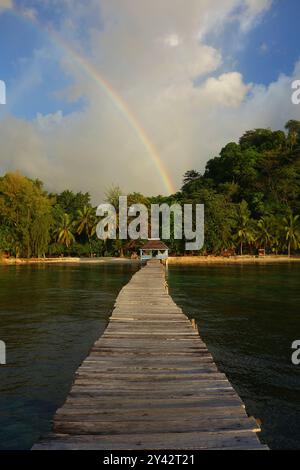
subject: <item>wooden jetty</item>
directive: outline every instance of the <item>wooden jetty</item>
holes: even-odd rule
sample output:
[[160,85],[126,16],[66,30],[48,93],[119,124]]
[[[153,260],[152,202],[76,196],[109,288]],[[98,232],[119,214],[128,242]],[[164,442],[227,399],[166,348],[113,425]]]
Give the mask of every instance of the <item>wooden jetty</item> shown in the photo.
[[96,450],[179,449],[264,449],[257,436],[258,426],[254,419],[248,417],[241,401],[224,374],[219,372],[197,329],[168,294],[165,278],[164,266],[156,261],[151,261],[134,275],[131,280],[119,293],[108,325],[103,335],[96,341],[89,355],[78,369],[73,385],[65,403],[55,414],[52,433],[39,441],[32,449],[92,449]]

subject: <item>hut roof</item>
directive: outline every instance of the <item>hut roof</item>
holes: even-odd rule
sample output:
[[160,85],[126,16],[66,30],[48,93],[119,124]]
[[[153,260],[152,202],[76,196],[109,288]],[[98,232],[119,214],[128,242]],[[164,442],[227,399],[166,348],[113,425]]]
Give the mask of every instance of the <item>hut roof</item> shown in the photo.
[[158,239],[149,239],[148,241],[144,243],[141,248],[144,250],[168,250],[168,248],[166,244],[160,240]]

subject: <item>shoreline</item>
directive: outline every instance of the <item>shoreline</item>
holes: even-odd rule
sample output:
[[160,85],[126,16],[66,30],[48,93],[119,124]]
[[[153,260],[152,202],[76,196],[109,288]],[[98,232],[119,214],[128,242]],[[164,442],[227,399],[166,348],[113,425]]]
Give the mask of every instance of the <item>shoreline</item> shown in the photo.
[[141,262],[138,260],[134,260],[127,258],[108,257],[94,258],[65,257],[63,258],[33,258],[29,259],[23,258],[6,258],[0,259],[0,265],[18,265],[41,264],[103,264],[107,263],[126,264],[136,264]]
[[[267,255],[263,257],[244,255],[246,256],[221,257],[223,256],[191,256],[169,257],[167,261],[167,265],[181,265],[214,264],[252,264],[285,263],[300,262],[300,257],[289,257],[286,255]],[[103,264],[107,263],[126,264],[140,264],[140,260],[136,259],[112,257],[90,258],[68,257],[63,258],[34,258],[30,259],[18,258],[0,258],[0,265],[18,265],[41,264]]]
[[226,257],[218,256],[192,256],[170,257],[168,258],[167,263],[169,265],[178,265],[205,264],[252,264],[283,263],[300,262],[300,257],[289,257],[286,255],[267,255],[262,257],[246,255],[244,256],[237,255],[239,256]]

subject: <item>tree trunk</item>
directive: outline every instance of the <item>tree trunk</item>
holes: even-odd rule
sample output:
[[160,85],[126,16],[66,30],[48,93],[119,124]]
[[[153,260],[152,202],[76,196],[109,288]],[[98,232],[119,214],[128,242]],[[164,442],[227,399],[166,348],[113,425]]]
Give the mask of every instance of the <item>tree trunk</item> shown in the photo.
[[242,257],[243,253],[243,242],[241,242],[240,245],[240,254]]
[[291,254],[291,242],[289,242],[288,247],[288,255],[290,258]]

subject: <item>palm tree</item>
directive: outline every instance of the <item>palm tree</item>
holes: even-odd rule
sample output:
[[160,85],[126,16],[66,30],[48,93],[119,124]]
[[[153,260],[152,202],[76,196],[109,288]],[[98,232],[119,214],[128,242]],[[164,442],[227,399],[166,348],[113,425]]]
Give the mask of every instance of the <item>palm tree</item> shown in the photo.
[[61,219],[58,226],[55,230],[55,234],[57,242],[69,248],[75,240],[75,238],[73,232],[74,227],[74,223],[70,218],[70,217],[66,212],[61,218]]
[[257,223],[256,242],[257,240],[259,248],[262,246],[265,251],[266,247],[270,246],[272,242],[272,236],[271,219],[266,217],[262,217]]
[[300,233],[298,221],[299,217],[299,215],[294,216],[291,212],[288,216],[283,218],[284,225],[285,237],[288,244],[288,255],[290,258],[291,254],[291,248],[297,249],[300,245]]
[[[113,186],[107,190],[105,196],[106,196],[105,201],[115,207],[116,213],[116,230],[118,233],[120,225],[119,214],[119,197],[123,195],[121,188],[118,186]],[[116,239],[114,244],[119,253],[120,258],[124,257],[124,245],[125,241],[118,239],[117,241]],[[107,239],[106,242],[107,244]]]
[[119,206],[119,197],[123,195],[123,193],[120,187],[119,186],[115,186],[113,185],[106,191],[105,196],[105,201],[110,204],[112,204],[115,208],[117,210]]
[[283,232],[282,221],[280,217],[276,216],[272,216],[271,223],[271,232],[272,230],[271,237],[271,247],[273,252],[277,255],[283,244],[282,242],[283,236]]
[[90,255],[92,258],[91,238],[95,235],[96,231],[96,223],[95,212],[92,207],[84,206],[83,209],[77,210],[77,219],[75,223],[77,230],[77,234],[80,235],[83,233],[87,236],[90,249]]
[[252,221],[250,217],[250,213],[247,202],[243,200],[238,206],[237,210],[236,231],[236,235],[235,237],[239,243],[240,247],[240,255],[243,256],[243,250],[244,244],[250,244],[254,242],[255,238]]

